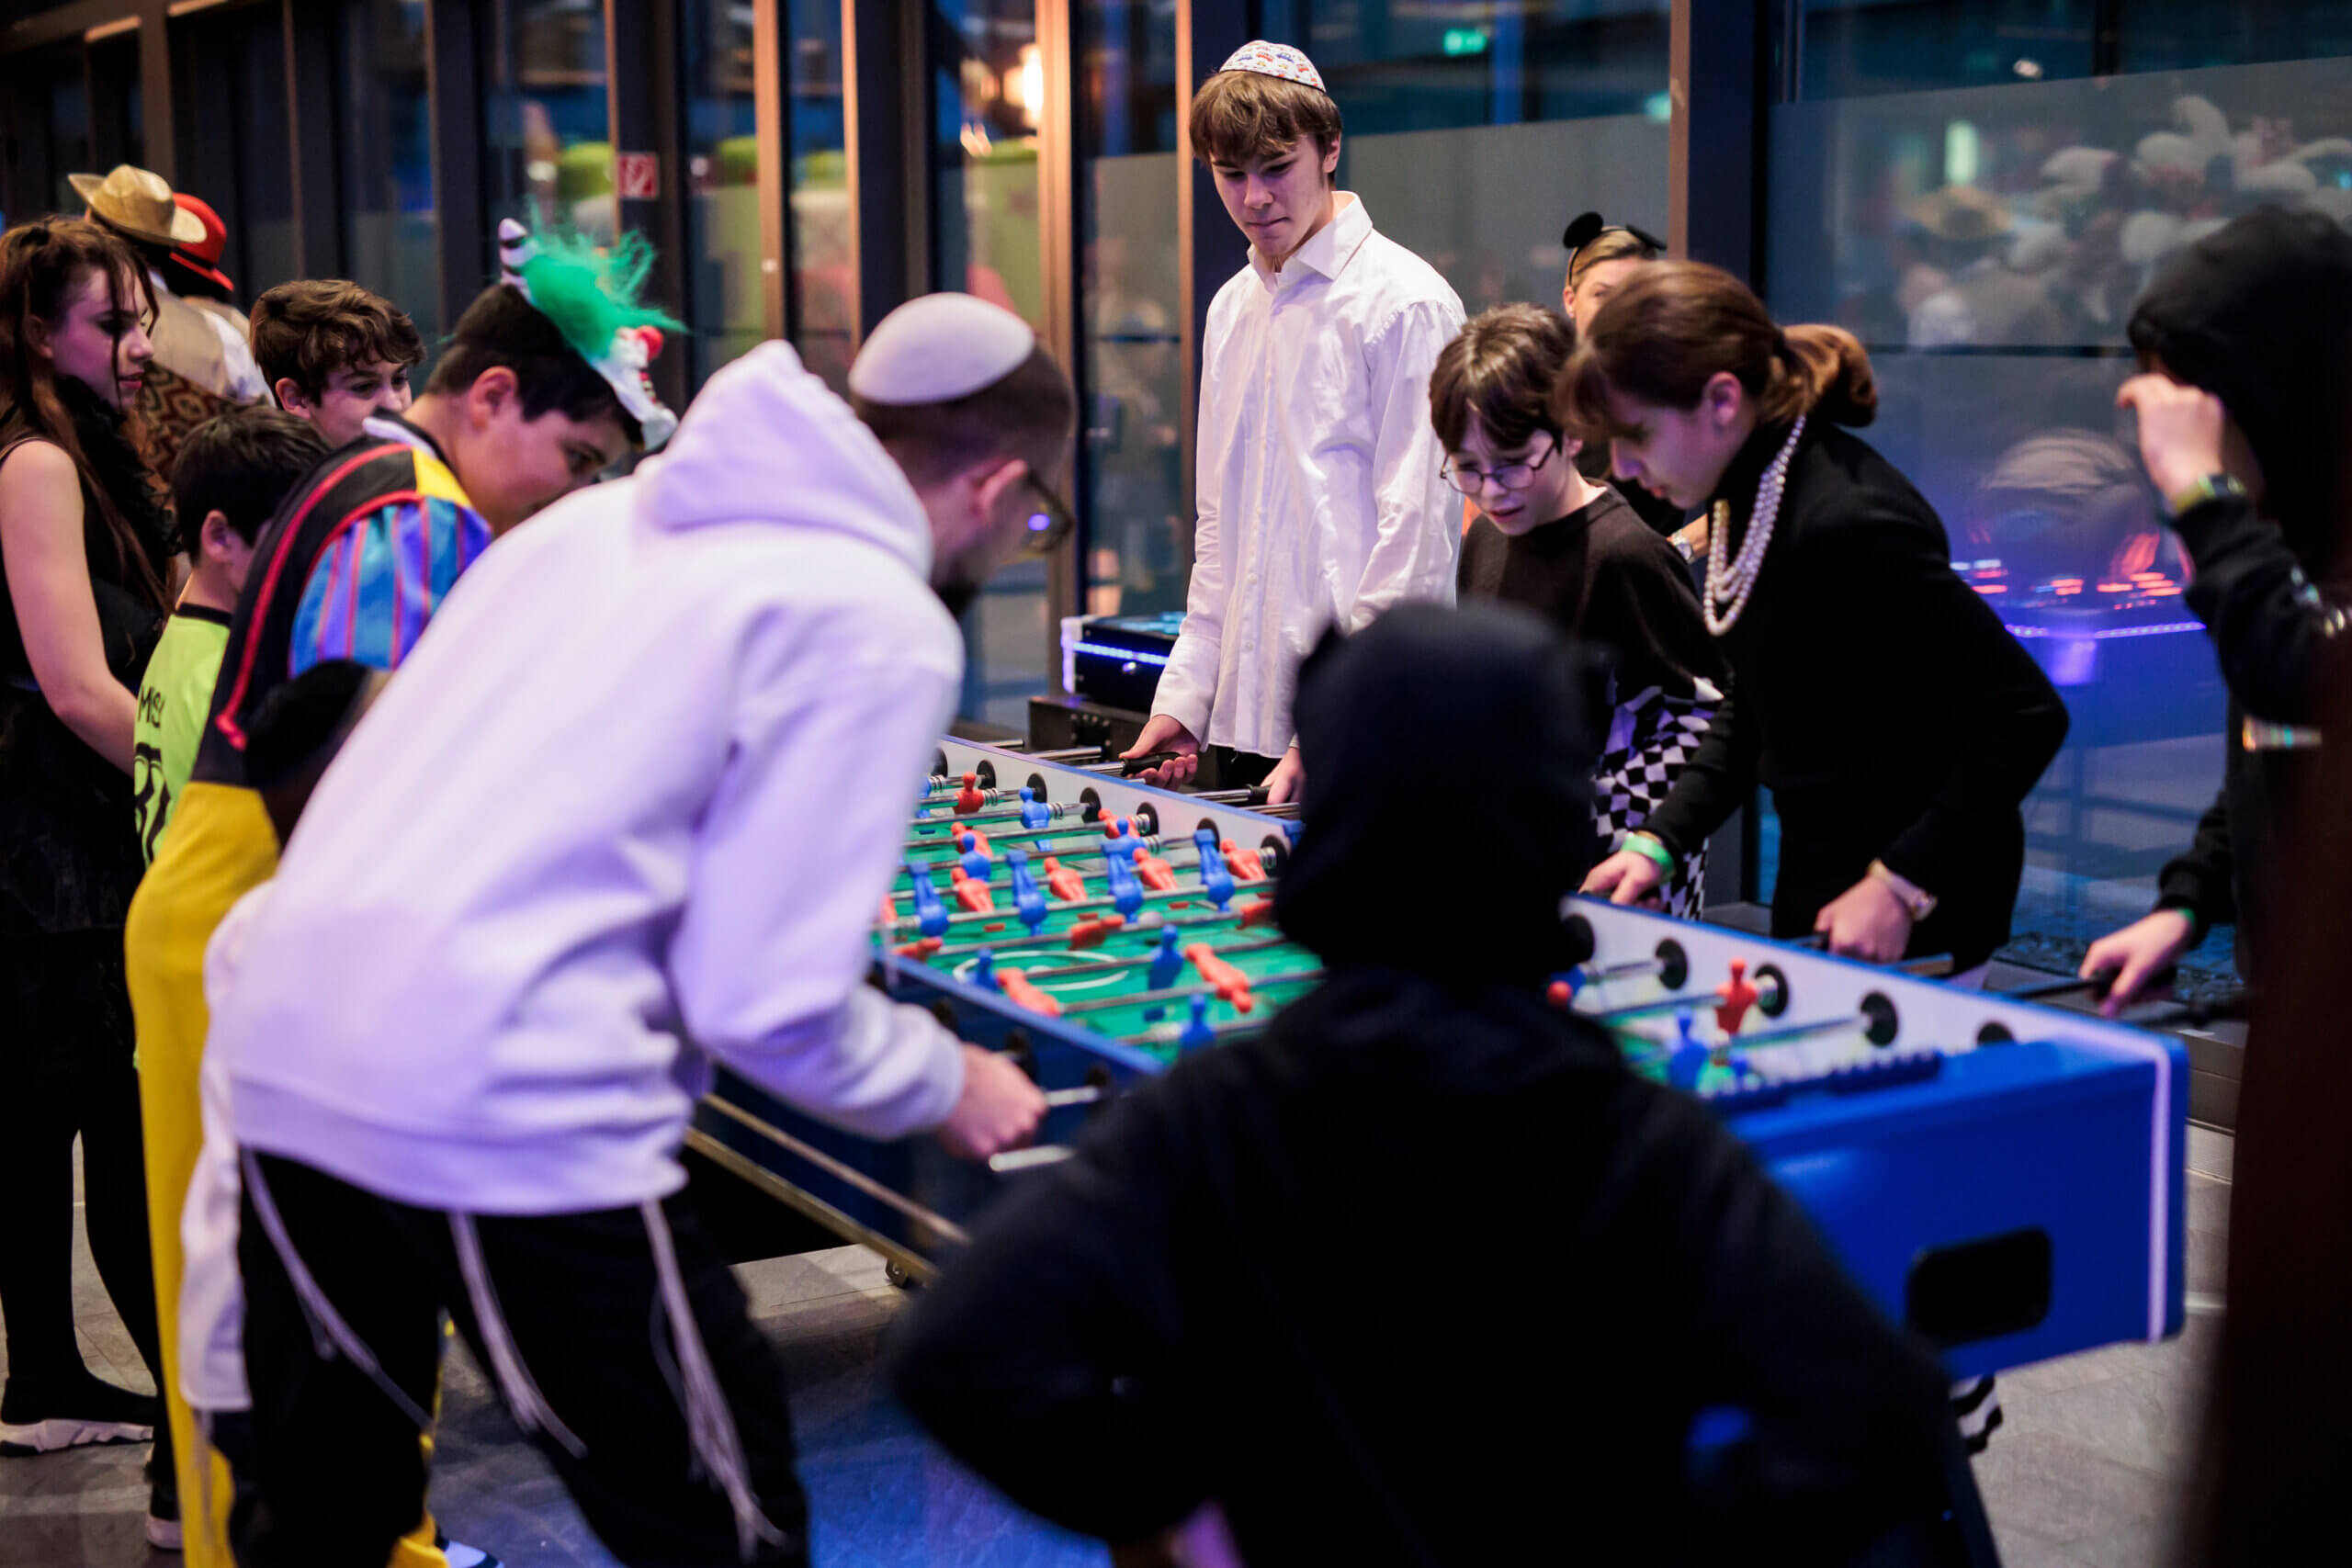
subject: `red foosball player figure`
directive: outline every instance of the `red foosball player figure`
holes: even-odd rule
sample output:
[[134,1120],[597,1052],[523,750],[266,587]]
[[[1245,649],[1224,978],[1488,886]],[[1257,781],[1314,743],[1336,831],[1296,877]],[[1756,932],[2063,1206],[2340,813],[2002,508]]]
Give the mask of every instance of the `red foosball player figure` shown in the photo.
[[1049,1017],[1060,1017],[1062,1009],[1057,1000],[1026,979],[1022,971],[1015,969],[999,969],[996,973],[1003,994],[1017,1005]]
[[1220,850],[1229,869],[1238,882],[1256,882],[1264,880],[1266,875],[1261,856],[1259,852],[1239,847],[1230,839],[1220,843]]
[[1229,962],[1217,955],[1206,942],[1200,942],[1186,948],[1186,955],[1193,964],[1203,981],[1211,987],[1218,998],[1246,1014],[1255,1006],[1248,976]]
[[1085,899],[1087,893],[1084,878],[1076,871],[1064,866],[1057,857],[1047,856],[1041,861],[1048,889],[1054,897],[1064,902],[1078,902]]
[[1174,868],[1163,859],[1148,852],[1138,852],[1133,859],[1138,879],[1148,890],[1171,892],[1177,889],[1178,884]]
[[977,787],[977,773],[966,772],[961,778],[962,787],[955,802],[956,815],[969,815],[978,811],[985,803],[985,796]]
[[1725,1034],[1736,1033],[1748,1009],[1756,1004],[1762,993],[1746,979],[1747,965],[1744,959],[1732,959],[1729,964],[1729,980],[1715,990],[1719,1000],[1714,1013],[1718,1026]]
[[968,875],[961,865],[951,868],[951,889],[953,896],[967,912],[994,912],[992,893],[989,886]]
[[1240,927],[1246,930],[1272,923],[1274,914],[1274,900],[1270,897],[1263,897],[1244,907],[1240,913]]
[[1074,951],[1099,947],[1112,934],[1124,928],[1126,917],[1113,911],[1092,919],[1081,920],[1070,930],[1069,945]]

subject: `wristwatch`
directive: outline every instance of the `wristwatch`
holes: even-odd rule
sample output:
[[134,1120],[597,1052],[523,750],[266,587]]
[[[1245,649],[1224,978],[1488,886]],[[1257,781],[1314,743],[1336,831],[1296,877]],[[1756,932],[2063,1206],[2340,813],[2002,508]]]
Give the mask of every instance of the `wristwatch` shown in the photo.
[[2245,485],[2227,473],[2214,473],[2202,478],[2166,499],[2167,516],[2177,518],[2197,507],[2222,499],[2243,499],[2249,494]]
[[1887,886],[1903,905],[1914,924],[1924,922],[1933,912],[1939,902],[1935,895],[1927,892],[1892,870],[1881,861],[1874,860],[1868,868],[1868,874]]

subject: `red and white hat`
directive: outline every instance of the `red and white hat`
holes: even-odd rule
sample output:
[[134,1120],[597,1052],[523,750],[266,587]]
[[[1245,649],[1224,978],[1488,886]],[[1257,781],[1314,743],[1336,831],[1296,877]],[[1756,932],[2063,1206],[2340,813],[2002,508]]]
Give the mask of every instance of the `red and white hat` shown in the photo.
[[1263,40],[1254,40],[1240,48],[1220,68],[1219,73],[1247,71],[1304,85],[1328,95],[1329,91],[1318,71],[1305,53],[1293,46]]

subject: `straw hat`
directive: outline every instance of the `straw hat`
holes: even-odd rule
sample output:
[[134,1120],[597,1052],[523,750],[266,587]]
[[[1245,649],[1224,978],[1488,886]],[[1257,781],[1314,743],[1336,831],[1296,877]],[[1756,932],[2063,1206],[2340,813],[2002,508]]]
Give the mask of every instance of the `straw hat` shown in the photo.
[[1972,186],[1947,186],[1910,204],[1907,217],[1939,239],[1963,243],[1981,243],[2006,236],[2015,225],[2008,205],[1998,197]]
[[118,166],[103,179],[84,173],[69,175],[70,184],[97,219],[131,238],[167,246],[200,243],[208,237],[200,219],[176,206],[171,186],[154,173],[126,164]]

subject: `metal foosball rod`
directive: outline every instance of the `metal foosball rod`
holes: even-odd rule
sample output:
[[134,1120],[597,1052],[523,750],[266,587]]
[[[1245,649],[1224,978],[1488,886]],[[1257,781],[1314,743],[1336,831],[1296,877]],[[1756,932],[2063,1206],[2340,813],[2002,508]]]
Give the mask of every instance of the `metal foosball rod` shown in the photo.
[[[1007,910],[985,910],[958,913],[948,916],[948,924],[953,927],[994,921],[1011,923],[1018,919],[1017,912]],[[1147,891],[1140,896],[1145,904],[1182,900],[1209,902],[1204,890],[1194,887]],[[1071,913],[1113,908],[1117,901],[1114,897],[1105,897],[1075,901],[1050,904],[1052,911]],[[915,917],[900,916],[897,923],[902,927],[913,924]]]
[[943,836],[952,836],[969,827],[989,828],[991,824],[1018,823],[1022,826],[1003,835],[1009,838],[1026,833],[1045,831],[1045,828],[1029,829],[1023,820],[1023,813],[1043,809],[1055,822],[1090,808],[1077,802],[1044,803],[1032,802],[1002,810],[979,811],[965,816],[910,818],[910,828],[930,830],[910,832],[902,841],[908,848],[937,844]]
[[[1695,1010],[1718,1005],[1714,991],[1702,990],[1577,1015],[1603,1024],[1632,1019],[1669,1013],[1685,1009]],[[1781,998],[1781,983],[1777,975],[1768,973],[1756,976],[1758,994],[1754,1004],[1768,1014],[1779,1010]]]
[[[1128,969],[1149,966],[1159,956],[1156,951],[1125,958],[1107,959],[1094,964],[1064,965],[1057,968],[1026,971],[1027,977],[1033,982],[1119,973]],[[1216,950],[1219,957],[1267,950],[1287,944],[1289,939],[1278,936],[1225,945]],[[1129,927],[1124,934],[1156,935],[1163,927]],[[946,957],[956,953],[954,949],[944,948],[933,957]],[[971,951],[978,951],[976,943]]]
[[[1204,983],[1104,998],[1061,1004],[1061,1017],[1089,1013],[1126,1006],[1151,1006],[1176,1001],[1187,1001],[1196,995],[1217,996],[1220,987]],[[1253,994],[1265,988],[1317,982],[1325,977],[1325,971],[1319,968],[1250,980],[1249,989]]]

